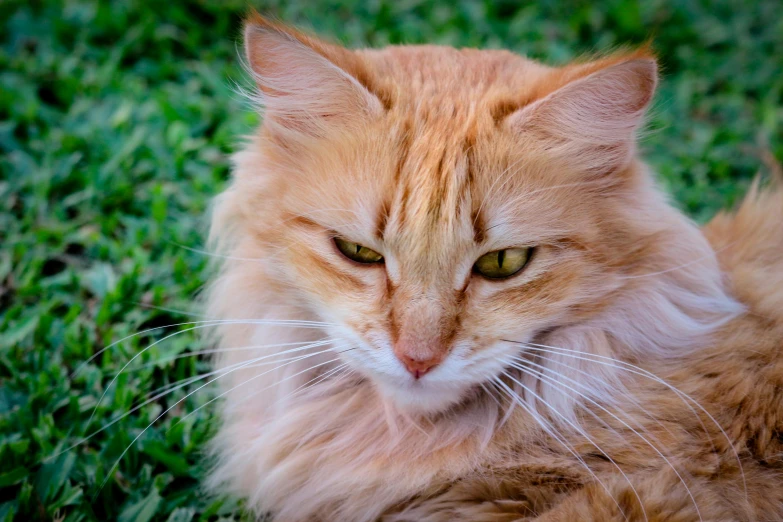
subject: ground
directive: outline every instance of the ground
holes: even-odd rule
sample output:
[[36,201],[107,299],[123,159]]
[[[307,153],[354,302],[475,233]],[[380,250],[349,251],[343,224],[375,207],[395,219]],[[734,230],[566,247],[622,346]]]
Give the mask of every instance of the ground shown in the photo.
[[[201,349],[195,330],[168,339],[136,358],[109,388],[114,377],[144,346],[186,327],[174,326],[141,334],[86,361],[104,346],[147,329],[200,319],[195,300],[207,277],[210,259],[202,252],[208,202],[227,183],[229,154],[258,120],[233,87],[245,82],[237,65],[238,26],[247,1],[114,0],[109,2],[5,0],[0,3],[0,520],[89,520],[154,521],[229,520],[240,518],[236,502],[205,497],[198,488],[204,469],[201,451],[213,428],[211,404],[186,417],[213,396],[209,386],[177,404],[196,384],[184,387],[111,424],[156,389],[209,370],[206,356],[186,354]],[[641,147],[676,202],[699,222],[737,201],[756,172],[764,172],[772,157],[783,158],[783,14],[779,0],[737,1],[562,1],[558,2],[379,0],[284,0],[253,3],[261,11],[352,46],[426,42],[461,46],[504,47],[554,64],[580,55],[651,40],[662,61],[663,79]],[[82,443],[83,437],[104,427],[102,432]]]

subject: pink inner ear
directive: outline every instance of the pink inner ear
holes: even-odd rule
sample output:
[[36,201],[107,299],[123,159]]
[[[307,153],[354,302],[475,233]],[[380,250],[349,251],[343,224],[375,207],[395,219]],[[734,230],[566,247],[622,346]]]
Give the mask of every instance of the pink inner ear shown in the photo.
[[558,154],[574,156],[586,170],[614,170],[626,162],[633,150],[635,132],[642,122],[646,108],[653,96],[657,80],[657,66],[653,59],[633,59],[603,69],[568,84],[545,97],[511,114],[506,122],[509,127],[519,132],[533,135],[547,142],[547,148]]
[[255,80],[260,89],[260,101],[267,116],[266,121],[279,129],[320,136],[335,122],[343,123],[382,112],[381,102],[352,76],[313,48],[293,36],[271,27],[249,24],[245,30],[245,51]]

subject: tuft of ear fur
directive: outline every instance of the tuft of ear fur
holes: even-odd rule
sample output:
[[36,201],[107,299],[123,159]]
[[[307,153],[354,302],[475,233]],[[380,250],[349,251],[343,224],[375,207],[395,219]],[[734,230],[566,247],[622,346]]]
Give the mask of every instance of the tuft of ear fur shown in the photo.
[[383,110],[380,100],[358,81],[357,77],[367,76],[363,64],[356,54],[345,48],[329,44],[264,18],[253,11],[245,22],[244,43],[247,61],[259,90],[260,102],[265,113],[265,125],[270,130],[284,135],[317,137],[326,135],[334,127],[358,122]]
[[637,52],[626,59],[618,58],[608,59],[579,66],[574,70],[563,71],[570,82],[511,114],[506,123],[516,131],[532,137],[554,154],[574,163],[580,170],[600,174],[611,172],[626,166],[634,152],[636,130],[642,123],[645,111],[654,94],[657,81],[657,65],[654,57]]

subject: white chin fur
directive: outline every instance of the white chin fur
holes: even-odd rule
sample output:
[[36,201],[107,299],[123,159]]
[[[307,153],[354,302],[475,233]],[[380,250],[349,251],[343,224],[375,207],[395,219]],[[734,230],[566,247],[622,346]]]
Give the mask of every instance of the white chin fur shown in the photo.
[[389,382],[385,379],[377,379],[373,380],[381,395],[399,409],[413,414],[439,413],[460,402],[464,396],[464,391],[453,387],[445,387],[436,383],[427,382],[427,375],[416,381],[412,377],[393,383]]

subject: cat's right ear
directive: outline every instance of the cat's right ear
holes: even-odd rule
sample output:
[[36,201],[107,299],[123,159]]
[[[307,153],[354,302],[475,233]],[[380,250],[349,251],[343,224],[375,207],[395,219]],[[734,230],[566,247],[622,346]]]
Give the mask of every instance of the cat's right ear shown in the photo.
[[359,56],[347,49],[324,42],[268,20],[253,12],[246,20],[244,30],[244,45],[247,62],[257,86],[267,128],[272,132],[289,136],[323,137],[338,126],[347,126],[382,113],[383,107],[379,99],[356,78],[367,76]]

